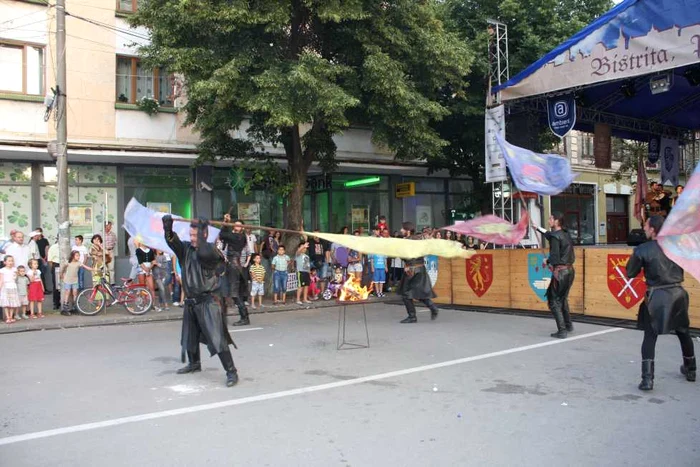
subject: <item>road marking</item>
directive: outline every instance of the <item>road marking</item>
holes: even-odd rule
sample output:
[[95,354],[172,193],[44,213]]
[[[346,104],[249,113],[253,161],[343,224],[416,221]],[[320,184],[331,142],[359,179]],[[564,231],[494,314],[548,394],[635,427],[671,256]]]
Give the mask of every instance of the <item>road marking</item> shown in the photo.
[[253,331],[262,330],[265,328],[259,327],[255,328],[248,328],[242,329],[234,328],[230,328],[228,329],[232,332],[242,332]]
[[277,399],[344,387],[448,367],[545,347],[557,345],[624,330],[623,328],[612,328],[563,339],[559,339],[463,358],[373,375],[346,380],[253,396],[169,410],[162,411],[64,427],[60,428],[0,438],[0,446],[73,433],[93,430],[139,422],[183,415],[251,403]]

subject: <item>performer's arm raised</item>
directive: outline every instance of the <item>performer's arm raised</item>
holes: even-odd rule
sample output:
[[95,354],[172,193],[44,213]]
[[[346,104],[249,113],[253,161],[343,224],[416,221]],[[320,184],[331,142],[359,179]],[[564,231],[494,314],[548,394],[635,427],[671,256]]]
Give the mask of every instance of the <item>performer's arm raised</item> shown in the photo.
[[164,235],[166,242],[170,248],[175,254],[180,262],[182,265],[184,261],[184,246],[178,236],[173,230],[173,220],[170,215],[166,215],[162,218],[164,233]]

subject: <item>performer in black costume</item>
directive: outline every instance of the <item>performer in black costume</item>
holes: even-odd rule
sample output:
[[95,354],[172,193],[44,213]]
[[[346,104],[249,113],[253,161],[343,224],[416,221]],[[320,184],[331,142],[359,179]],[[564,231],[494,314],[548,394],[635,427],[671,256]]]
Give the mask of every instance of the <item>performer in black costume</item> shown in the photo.
[[[438,316],[439,310],[431,300],[437,296],[434,292],[428,275],[425,266],[424,258],[405,259],[404,273],[398,288],[398,292],[402,297],[403,302],[406,308],[408,315],[401,323],[416,323],[417,321],[415,305],[413,300],[419,300],[425,304],[431,311],[431,320],[435,320]],[[410,222],[404,222],[402,225],[401,234],[406,238],[418,240],[422,239],[423,235],[414,235],[414,225]]]
[[[227,259],[227,265],[225,279],[222,283],[223,295],[231,298],[238,308],[240,317],[239,321],[232,324],[235,326],[241,326],[250,324],[248,311],[242,298],[247,296],[247,283],[241,261],[241,252],[247,245],[247,238],[240,221],[236,219],[233,229],[229,226],[223,226],[220,232],[219,238],[224,242],[224,249]],[[229,214],[224,214],[224,222],[231,223],[231,218]]]
[[204,218],[190,225],[190,242],[182,242],[173,230],[173,219],[169,214],[162,219],[166,242],[176,255],[181,266],[183,291],[185,295],[181,341],[183,352],[187,354],[190,363],[176,372],[180,374],[201,371],[201,362],[199,348],[200,341],[206,345],[211,355],[218,354],[227,376],[227,386],[234,386],[238,381],[238,375],[228,345],[235,345],[227,329],[225,318],[217,296],[219,281],[218,273],[223,269],[223,257],[213,244],[207,243],[208,221]]
[[664,217],[657,215],[647,219],[644,225],[645,235],[651,240],[636,247],[626,266],[626,271],[629,278],[637,277],[643,268],[646,277],[647,293],[639,311],[639,325],[644,331],[644,338],[641,349],[642,355],[642,380],[639,386],[640,390],[653,390],[655,347],[658,335],[675,331],[680,343],[684,362],[679,371],[691,382],[696,381],[696,363],[692,338],[689,334],[689,318],[688,314],[689,300],[688,294],[681,285],[684,279],[684,270],[668,258],[658,244],[656,238],[664,222]]
[[534,226],[550,243],[550,251],[548,263],[553,275],[546,294],[548,301],[548,305],[555,319],[557,327],[557,333],[551,333],[551,337],[560,338],[566,338],[569,332],[573,331],[568,300],[568,296],[575,277],[575,272],[573,265],[575,258],[572,239],[567,231],[563,229],[564,219],[563,214],[556,212],[551,215],[549,221],[551,231],[547,231],[539,226]]

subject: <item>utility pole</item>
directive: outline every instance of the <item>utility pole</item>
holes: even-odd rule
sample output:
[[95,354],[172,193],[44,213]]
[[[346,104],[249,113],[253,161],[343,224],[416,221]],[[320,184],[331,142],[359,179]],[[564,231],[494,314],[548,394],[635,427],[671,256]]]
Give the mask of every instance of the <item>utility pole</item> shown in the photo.
[[[58,211],[60,264],[62,265],[69,261],[70,253],[70,233],[68,179],[67,154],[67,105],[66,84],[67,80],[66,59],[65,0],[56,0],[56,43],[57,69],[56,100],[57,137],[56,156],[58,192]],[[62,286],[61,291],[62,303],[65,303],[65,296],[66,292]]]

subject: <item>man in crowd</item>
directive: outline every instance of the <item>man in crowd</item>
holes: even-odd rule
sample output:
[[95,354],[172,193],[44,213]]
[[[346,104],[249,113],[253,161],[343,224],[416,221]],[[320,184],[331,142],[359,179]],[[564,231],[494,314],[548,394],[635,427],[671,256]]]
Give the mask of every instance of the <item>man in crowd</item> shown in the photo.
[[108,271],[110,283],[114,284],[116,281],[115,275],[116,249],[118,239],[116,234],[113,230],[113,225],[112,221],[105,221],[105,232],[104,245],[106,253],[112,259],[108,263]]
[[[323,240],[316,236],[313,236],[309,242],[309,254],[313,267],[315,267],[319,275],[320,294],[322,294],[325,289],[327,279],[330,275],[331,267],[331,246],[330,242]],[[313,232],[318,233],[320,229],[316,228]]]
[[49,246],[49,241],[44,237],[42,228],[36,228],[30,235],[36,246],[36,250],[33,254],[38,254],[39,266],[43,285],[46,293],[48,293],[52,291],[51,282],[48,280],[50,272],[47,263],[47,258]]
[[[428,275],[425,266],[424,258],[419,258],[405,259],[404,273],[398,288],[398,292],[402,297],[408,316],[400,323],[417,323],[416,309],[413,300],[419,300],[425,304],[431,311],[431,320],[435,320],[438,316],[439,310],[431,300],[437,296],[434,292]],[[409,221],[402,224],[401,235],[405,238],[418,240],[422,239],[422,235],[414,235],[415,225]]]
[[178,371],[178,375],[201,371],[201,362],[199,350],[200,340],[206,345],[211,355],[217,354],[227,375],[226,385],[230,387],[238,383],[238,375],[228,345],[234,345],[227,328],[225,316],[217,297],[219,285],[219,276],[224,267],[223,258],[214,245],[207,242],[208,228],[208,220],[200,219],[190,225],[190,241],[181,241],[173,229],[173,218],[166,214],[162,219],[165,239],[168,245],[178,258],[182,272],[182,285],[185,295],[181,342],[183,353],[186,351],[189,363]]
[[684,362],[679,371],[691,382],[696,381],[696,362],[693,342],[689,332],[689,318],[688,314],[689,300],[688,294],[681,285],[684,279],[684,270],[668,258],[658,244],[656,239],[664,223],[663,216],[653,216],[644,222],[644,230],[647,238],[651,240],[636,247],[626,266],[627,277],[632,278],[638,276],[644,270],[647,288],[645,299],[640,308],[639,323],[644,331],[644,338],[641,349],[642,357],[642,379],[639,385],[639,390],[653,390],[655,347],[658,335],[675,331],[680,343]]
[[[241,326],[250,324],[248,312],[244,302],[248,290],[248,286],[244,276],[243,250],[247,248],[247,240],[240,220],[235,220],[233,229],[229,226],[223,226],[220,231],[219,238],[222,240],[227,261],[225,281],[223,294],[231,298],[239,310],[240,320],[232,324],[235,326]],[[231,217],[228,213],[224,215],[224,222],[231,224]]]
[[[61,309],[61,295],[60,272],[60,249],[57,237],[53,245],[50,246],[47,254],[48,266],[52,274],[53,283],[53,309],[57,310]],[[70,316],[70,312],[64,311],[60,313]]]
[[34,245],[30,246],[24,244],[24,233],[13,229],[10,233],[11,239],[5,246],[3,254],[12,256],[14,259],[14,263],[15,267],[23,266],[28,269],[28,262],[31,258]]
[[551,333],[551,337],[560,338],[566,338],[569,332],[573,331],[568,301],[568,297],[575,275],[573,265],[575,258],[572,239],[567,231],[563,229],[564,218],[562,213],[555,212],[549,217],[550,232],[534,224],[533,225],[550,243],[550,254],[548,260],[549,267],[552,271],[552,277],[546,295],[548,299],[548,305],[555,319],[557,327],[557,333]]
[[[277,250],[279,245],[275,237],[278,232],[269,230],[265,236],[260,246],[259,250],[262,257],[261,262],[266,271],[264,290],[268,291],[268,292],[272,290],[272,275],[273,277],[271,264],[272,260],[277,254]],[[272,224],[268,224],[267,227],[272,227]]]

